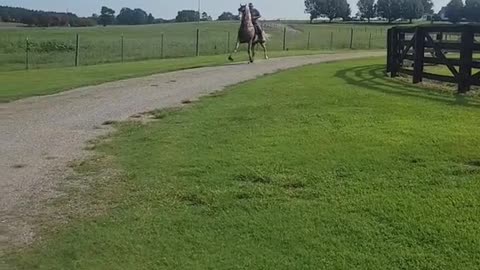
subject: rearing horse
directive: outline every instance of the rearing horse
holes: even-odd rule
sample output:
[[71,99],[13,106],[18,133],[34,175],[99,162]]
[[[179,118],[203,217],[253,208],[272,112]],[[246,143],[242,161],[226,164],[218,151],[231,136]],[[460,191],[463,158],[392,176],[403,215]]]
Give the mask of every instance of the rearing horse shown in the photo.
[[268,59],[265,36],[265,34],[262,36],[264,37],[261,41],[256,33],[254,25],[253,26],[252,16],[248,5],[241,5],[238,11],[241,13],[242,17],[241,25],[238,33],[238,37],[235,49],[234,49],[233,53],[230,54],[229,58],[230,62],[234,60],[232,55],[238,51],[240,44],[248,43],[248,51],[249,59],[250,63],[253,63],[255,55],[255,48],[257,44],[260,44],[264,50],[265,59]]

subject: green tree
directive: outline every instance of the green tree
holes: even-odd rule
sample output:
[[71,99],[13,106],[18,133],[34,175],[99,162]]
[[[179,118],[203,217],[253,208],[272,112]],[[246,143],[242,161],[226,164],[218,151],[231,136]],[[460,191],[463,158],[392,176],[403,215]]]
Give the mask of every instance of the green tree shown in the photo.
[[421,0],[421,1],[423,5],[424,13],[427,14],[434,14],[434,10],[433,9],[434,5],[432,0]]
[[446,7],[446,11],[445,15],[448,19],[449,21],[453,23],[457,23],[461,21],[464,17],[464,5],[463,0],[451,0],[449,4]]
[[233,13],[229,12],[223,12],[218,18],[217,20],[220,21],[225,21],[238,20],[240,19],[238,15],[234,15]]
[[138,8],[133,10],[129,8],[122,8],[122,9],[117,17],[117,24],[124,25],[140,25],[147,24],[148,20],[148,14],[143,10]]
[[313,23],[313,20],[317,18],[322,15],[319,13],[320,8],[321,3],[322,5],[322,0],[305,0],[305,13],[310,14],[310,23]]
[[465,10],[464,14],[467,20],[474,22],[480,22],[480,0],[466,0],[465,6]]
[[150,12],[147,18],[147,24],[154,24],[155,20],[155,18]]
[[211,16],[210,16],[205,12],[203,12],[201,16],[201,21],[211,21],[213,20]]
[[192,22],[197,21],[200,19],[200,15],[198,11],[190,10],[181,10],[183,11],[179,11],[175,19],[176,22]]
[[362,18],[366,18],[370,24],[371,17],[372,18],[376,16],[376,9],[375,0],[359,0],[357,4],[360,14]]
[[101,9],[101,14],[99,18],[99,23],[104,26],[110,25],[114,23],[115,19],[115,11],[105,6],[104,5]]
[[407,19],[411,24],[413,21],[413,19],[417,19],[421,18],[424,14],[424,6],[422,2],[422,0],[403,0],[401,4],[401,8],[402,18]]
[[397,0],[378,0],[377,5],[377,11],[379,16],[388,20],[389,24],[390,23],[400,18],[402,14],[401,9],[401,1]]

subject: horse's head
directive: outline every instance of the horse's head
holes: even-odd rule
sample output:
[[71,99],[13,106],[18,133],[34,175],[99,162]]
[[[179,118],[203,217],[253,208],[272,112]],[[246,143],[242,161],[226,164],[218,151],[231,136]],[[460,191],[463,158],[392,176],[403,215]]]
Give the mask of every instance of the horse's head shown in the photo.
[[247,8],[247,5],[240,5],[240,9],[239,7],[238,11],[240,15],[244,15]]

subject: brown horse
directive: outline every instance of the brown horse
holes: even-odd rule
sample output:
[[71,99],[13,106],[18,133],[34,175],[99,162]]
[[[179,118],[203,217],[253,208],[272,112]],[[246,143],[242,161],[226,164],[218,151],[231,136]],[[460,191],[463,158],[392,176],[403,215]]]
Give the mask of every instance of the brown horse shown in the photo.
[[264,39],[260,39],[256,32],[252,19],[251,13],[248,5],[241,5],[238,11],[242,15],[242,19],[240,29],[239,29],[237,42],[234,50],[232,54],[230,54],[229,58],[230,62],[234,60],[232,55],[238,51],[240,44],[248,43],[248,52],[250,63],[253,63],[255,55],[255,48],[257,44],[260,44],[264,50],[265,59],[269,59],[268,58],[266,46],[265,34],[263,34]]

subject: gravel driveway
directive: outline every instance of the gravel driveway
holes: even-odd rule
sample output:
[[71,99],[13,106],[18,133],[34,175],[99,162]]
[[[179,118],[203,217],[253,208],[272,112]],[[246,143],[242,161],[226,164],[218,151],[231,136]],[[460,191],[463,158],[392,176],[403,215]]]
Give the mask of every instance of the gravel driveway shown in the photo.
[[233,84],[253,79],[265,74],[309,64],[340,60],[378,56],[384,56],[383,52],[359,52],[352,53],[282,58],[259,62],[251,65],[241,64],[204,68],[174,72],[103,84],[98,86],[86,87],[50,96],[28,98],[10,103],[0,104],[0,247],[7,243],[28,243],[33,237],[32,225],[25,218],[43,205],[39,203],[55,196],[55,189],[71,172],[68,167],[69,162],[83,158],[86,153],[84,149],[86,142],[110,131],[110,128],[100,128],[105,121],[121,121],[139,113],[165,107],[177,106],[182,100],[191,100]]

